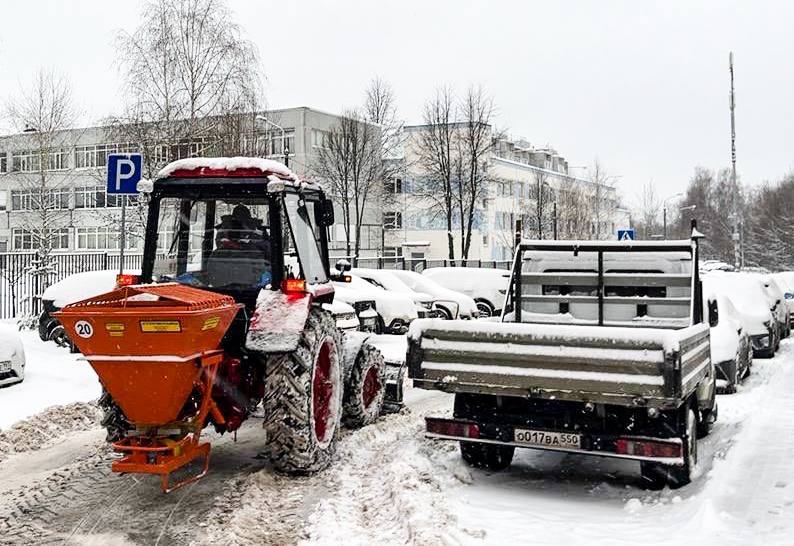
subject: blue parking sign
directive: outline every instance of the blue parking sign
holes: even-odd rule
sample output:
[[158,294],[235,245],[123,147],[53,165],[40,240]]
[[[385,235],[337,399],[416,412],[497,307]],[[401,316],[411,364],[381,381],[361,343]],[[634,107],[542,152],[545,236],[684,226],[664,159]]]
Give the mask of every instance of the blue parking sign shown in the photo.
[[629,228],[627,229],[617,229],[617,239],[620,241],[631,241],[635,240],[635,228]]
[[141,179],[142,173],[142,154],[112,154],[108,156],[107,179],[107,194],[138,194],[137,185]]

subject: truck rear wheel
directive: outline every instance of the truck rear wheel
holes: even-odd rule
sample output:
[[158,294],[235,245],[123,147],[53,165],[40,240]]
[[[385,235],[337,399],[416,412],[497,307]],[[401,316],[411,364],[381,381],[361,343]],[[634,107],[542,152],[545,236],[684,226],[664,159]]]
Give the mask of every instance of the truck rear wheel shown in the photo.
[[341,421],[343,388],[341,356],[341,337],[331,314],[319,308],[313,308],[310,312],[296,350],[290,353],[274,356],[268,360],[266,375],[266,390],[264,398],[265,426],[271,459],[276,469],[288,473],[308,473],[318,471],[327,467],[335,450],[338,429]]
[[460,441],[461,456],[467,464],[477,468],[481,468],[493,471],[499,471],[507,469],[511,465],[514,453],[516,447],[493,444]]
[[683,427],[684,433],[681,437],[684,453],[684,463],[681,467],[645,461],[641,461],[641,472],[643,480],[649,489],[661,489],[666,485],[673,489],[679,488],[691,482],[692,474],[697,464],[697,417],[694,409],[691,405],[685,413]]
[[385,373],[385,361],[381,352],[375,347],[364,341],[357,354],[349,378],[344,390],[343,417],[346,426],[353,428],[358,428],[373,423],[380,415],[384,401],[386,380]]

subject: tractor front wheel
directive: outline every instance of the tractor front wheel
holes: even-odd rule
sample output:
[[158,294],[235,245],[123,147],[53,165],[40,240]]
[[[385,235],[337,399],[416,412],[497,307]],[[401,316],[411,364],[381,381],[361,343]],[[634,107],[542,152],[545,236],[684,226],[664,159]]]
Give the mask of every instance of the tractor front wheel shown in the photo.
[[381,352],[375,347],[365,341],[361,346],[356,357],[351,371],[349,380],[345,386],[344,405],[343,405],[345,425],[351,428],[358,428],[373,423],[380,415],[384,401],[386,380],[385,373],[385,361]]
[[265,426],[270,454],[275,468],[280,471],[290,473],[308,473],[322,470],[328,465],[335,450],[337,435],[341,422],[343,389],[340,333],[331,314],[319,308],[312,308],[297,347],[294,352],[273,356],[268,360],[266,374],[266,390],[264,398]]

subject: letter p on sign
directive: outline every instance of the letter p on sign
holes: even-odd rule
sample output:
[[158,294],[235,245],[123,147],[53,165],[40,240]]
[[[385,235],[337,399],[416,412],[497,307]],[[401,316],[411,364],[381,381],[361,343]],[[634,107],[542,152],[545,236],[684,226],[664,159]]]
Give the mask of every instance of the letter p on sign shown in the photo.
[[107,179],[107,193],[112,194],[137,194],[137,184],[141,180],[142,162],[142,158],[141,154],[112,154],[108,156]]

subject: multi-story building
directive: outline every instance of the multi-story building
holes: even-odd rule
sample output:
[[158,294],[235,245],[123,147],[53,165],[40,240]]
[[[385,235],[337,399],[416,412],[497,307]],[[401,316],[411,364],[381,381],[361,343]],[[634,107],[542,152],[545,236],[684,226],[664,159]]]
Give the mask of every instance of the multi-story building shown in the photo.
[[[34,250],[36,246],[31,225],[45,225],[55,252],[117,251],[119,247],[121,196],[105,194],[107,154],[139,151],[138,147],[115,135],[124,134],[118,127],[89,127],[66,130],[52,135],[45,155],[38,149],[35,130],[0,137],[0,252]],[[285,161],[285,149],[289,149],[289,167],[301,176],[312,177],[313,162],[325,141],[325,136],[339,120],[340,116],[306,107],[266,111],[256,118],[252,115],[241,141],[241,148],[247,140],[254,137],[263,143],[256,148],[260,155]],[[153,163],[161,165],[169,161],[197,155],[216,155],[212,139],[205,138],[160,145],[152,149]],[[373,202],[365,213],[361,239],[362,254],[380,254],[382,241],[382,211]],[[133,251],[140,250],[140,218],[137,222],[132,211],[127,228],[126,246]],[[331,229],[331,248],[339,254],[344,247],[344,229],[340,223]],[[48,163],[40,169],[42,160]]]
[[[516,219],[523,219],[525,237],[552,239],[556,231],[559,238],[578,238],[585,239],[614,237],[616,229],[629,226],[628,212],[620,208],[614,187],[607,184],[597,184],[569,173],[567,161],[552,148],[535,148],[523,140],[513,140],[492,136],[492,143],[483,161],[484,183],[475,210],[468,258],[472,260],[506,260],[511,259]],[[386,202],[384,216],[384,253],[388,256],[402,256],[415,259],[441,259],[449,257],[446,215],[436,199],[428,198],[425,181],[430,177],[421,159],[422,132],[427,130],[426,125],[406,126],[403,176],[387,182],[387,192],[393,197]],[[452,230],[456,258],[461,256],[460,218],[454,216]],[[543,192],[538,200],[538,188]]]

